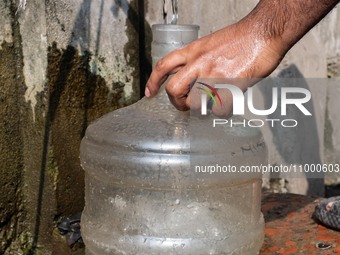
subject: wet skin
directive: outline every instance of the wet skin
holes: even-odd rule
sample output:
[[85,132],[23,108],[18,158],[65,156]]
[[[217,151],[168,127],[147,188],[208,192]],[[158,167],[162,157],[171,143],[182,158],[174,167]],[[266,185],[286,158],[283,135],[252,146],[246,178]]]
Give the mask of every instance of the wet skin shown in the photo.
[[[172,104],[179,110],[200,109],[200,90],[191,89],[191,82],[203,78],[220,78],[227,79],[245,92],[249,86],[254,85],[258,80],[267,76],[274,70],[291,47],[316,24],[337,4],[340,0],[320,0],[317,5],[314,0],[261,0],[254,10],[244,18],[236,23],[193,42],[186,46],[169,54],[158,62],[147,83],[145,93],[146,97],[151,97],[155,95],[164,81],[172,74],[173,75],[165,87]],[[211,111],[218,116],[226,116],[230,114],[232,106],[232,94],[227,90],[220,90],[219,93],[224,104],[214,104]]]

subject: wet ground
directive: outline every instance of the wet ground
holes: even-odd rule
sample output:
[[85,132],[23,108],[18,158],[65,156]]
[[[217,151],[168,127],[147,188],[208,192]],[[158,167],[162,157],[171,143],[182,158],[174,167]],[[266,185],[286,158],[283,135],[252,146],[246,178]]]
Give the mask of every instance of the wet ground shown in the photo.
[[259,255],[277,255],[288,254],[292,255],[299,254],[305,255],[314,254],[327,255],[336,254],[340,254],[340,245],[339,232],[326,228],[318,224],[311,218],[315,207],[318,203],[319,199],[314,197],[291,194],[271,194],[265,193],[262,202],[262,209],[265,219],[266,224],[265,231],[265,239]]

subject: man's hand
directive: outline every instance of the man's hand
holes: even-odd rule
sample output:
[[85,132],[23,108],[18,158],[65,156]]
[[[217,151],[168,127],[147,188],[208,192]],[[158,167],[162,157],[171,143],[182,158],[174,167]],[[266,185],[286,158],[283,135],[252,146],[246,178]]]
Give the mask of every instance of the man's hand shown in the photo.
[[[147,84],[147,88],[152,96],[156,94],[159,88],[168,75],[175,73],[167,84],[166,89],[171,101],[178,110],[187,110],[191,107],[196,109],[200,107],[199,100],[199,94],[194,90],[190,93],[190,85],[193,80],[200,78],[261,78],[267,76],[276,68],[284,54],[279,52],[272,43],[272,42],[258,35],[256,30],[254,30],[246,20],[226,28],[196,41],[181,49],[175,51],[166,56],[158,62]],[[228,114],[231,108],[232,102],[231,94],[226,90],[221,90],[219,93],[223,102],[223,110],[220,104],[215,104],[212,109],[214,113],[219,115]],[[249,84],[238,84],[244,92]]]
[[[255,9],[247,16],[239,22],[200,39],[184,47],[169,54],[158,62],[147,83],[145,94],[147,97],[154,96],[158,91],[160,86],[170,74],[174,74],[166,86],[166,90],[173,105],[180,110],[187,110],[191,108],[200,109],[199,92],[190,90],[191,81],[201,78],[207,78],[242,79],[251,81],[268,76],[278,65],[289,49],[307,32],[333,8],[340,0],[320,0],[316,4],[315,0],[261,0]],[[232,105],[232,97],[228,90],[222,90],[218,92],[223,100],[223,108],[218,104],[214,104],[212,110],[215,115],[229,115]],[[255,82],[240,82],[236,84],[244,91]]]

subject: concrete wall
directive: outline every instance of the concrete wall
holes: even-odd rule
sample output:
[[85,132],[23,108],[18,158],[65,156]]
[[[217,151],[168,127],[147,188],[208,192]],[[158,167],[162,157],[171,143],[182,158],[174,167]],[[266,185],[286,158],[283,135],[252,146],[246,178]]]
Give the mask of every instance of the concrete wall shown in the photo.
[[22,100],[19,95],[23,90],[23,79],[21,71],[21,60],[20,55],[21,51],[20,44],[14,41],[14,37],[19,33],[17,27],[11,16],[10,4],[1,0],[0,5],[0,22],[1,26],[0,31],[0,39],[1,43],[0,56],[0,117],[1,121],[0,128],[0,200],[0,254],[3,254],[6,248],[15,240],[20,229],[18,229],[18,223],[22,218],[21,210],[20,206],[22,201],[21,196],[23,164],[22,153],[23,152],[20,125],[21,120],[17,117],[20,113],[21,109],[20,101]]
[[137,1],[97,1],[85,0],[67,1],[5,0],[0,2],[0,92],[0,116],[1,120],[0,131],[0,254],[46,254],[52,254],[52,231],[59,216],[71,215],[81,211],[83,207],[83,172],[79,163],[79,147],[80,141],[89,122],[108,112],[138,100],[140,93],[139,43],[138,30],[138,10]]
[[[2,0],[0,4],[0,99],[0,178],[0,254],[33,254],[37,249],[40,254],[61,254],[53,251],[52,230],[60,216],[75,214],[83,209],[83,172],[79,165],[79,144],[88,123],[107,112],[129,104],[137,100],[149,69],[151,33],[150,25],[162,22],[162,0],[144,0],[145,19],[140,15],[143,11],[137,0],[76,0],[72,1]],[[339,14],[337,10],[333,15],[301,41],[288,55],[274,75],[293,75],[303,77],[326,77],[326,56],[332,56],[339,51]],[[201,1],[188,0],[179,2],[179,23],[195,23],[201,26],[201,37],[238,20],[252,9],[258,1],[252,0],[233,1],[217,0]],[[305,139],[314,138],[312,144],[316,148],[311,155],[299,154],[295,161],[303,162],[313,157],[319,161],[323,160],[324,123],[332,128],[330,133],[332,148],[337,147],[338,133],[337,101],[338,87],[335,83],[328,87],[328,100],[326,104],[327,88],[306,83],[313,95],[312,106],[314,110],[311,128],[299,131],[293,135],[305,134]],[[263,129],[270,151],[270,163],[285,162],[284,146],[295,147],[294,137],[289,138],[286,146],[274,138],[285,133],[276,134],[268,126]],[[267,90],[258,88],[256,92],[264,107],[266,101]],[[294,184],[290,191],[294,191],[301,184]],[[307,192],[307,186],[298,192]],[[328,114],[325,122],[326,105]]]
[[[340,85],[340,79],[339,81],[340,74],[340,11],[338,6],[316,27],[320,35],[320,39],[323,43],[327,57],[328,67],[328,76],[333,78],[333,82],[329,82],[327,89],[327,96],[325,118],[325,156],[325,163],[336,164],[340,163],[340,153],[339,142],[340,136],[339,132],[340,122],[340,118],[338,112],[339,107]],[[334,173],[326,175],[326,184],[333,185],[339,184],[340,180],[339,174]]]
[[326,52],[327,57],[331,58],[336,56],[340,56],[340,40],[339,42],[340,34],[340,28],[339,24],[340,20],[340,13],[339,6],[338,6],[332,10],[317,26],[315,29],[319,34],[320,40],[322,41],[324,48],[325,54]]

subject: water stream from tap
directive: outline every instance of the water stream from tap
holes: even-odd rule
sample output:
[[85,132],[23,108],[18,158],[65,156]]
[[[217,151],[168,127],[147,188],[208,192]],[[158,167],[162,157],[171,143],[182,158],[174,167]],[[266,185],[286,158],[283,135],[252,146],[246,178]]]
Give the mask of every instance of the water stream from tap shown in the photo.
[[173,14],[171,22],[171,24],[177,24],[178,16],[178,0],[172,0],[172,8]]
[[[176,25],[177,24],[178,16],[178,0],[171,0],[171,4],[172,18],[170,24],[172,24]],[[170,4],[169,5],[169,0],[163,0],[163,16],[164,24],[168,24],[168,14],[169,12],[168,7]]]

